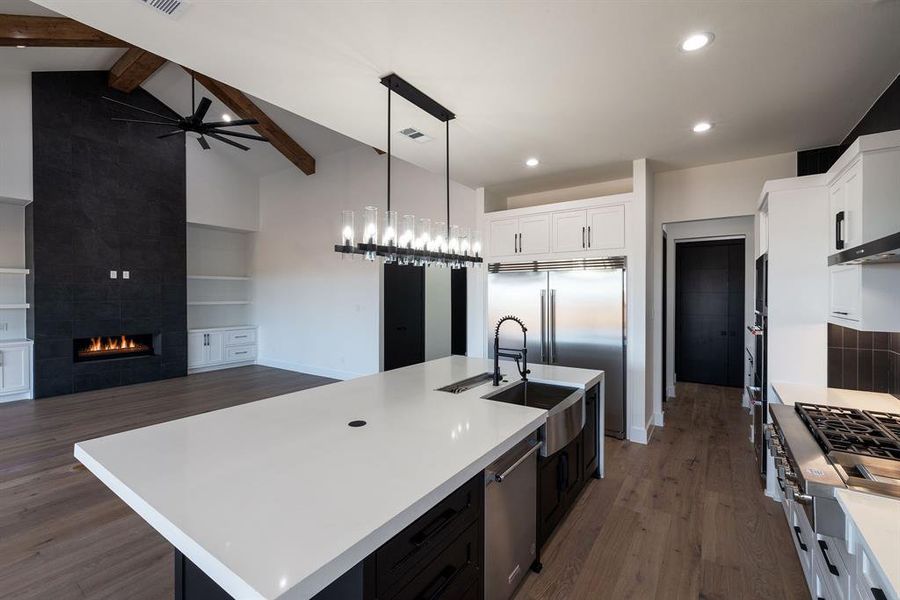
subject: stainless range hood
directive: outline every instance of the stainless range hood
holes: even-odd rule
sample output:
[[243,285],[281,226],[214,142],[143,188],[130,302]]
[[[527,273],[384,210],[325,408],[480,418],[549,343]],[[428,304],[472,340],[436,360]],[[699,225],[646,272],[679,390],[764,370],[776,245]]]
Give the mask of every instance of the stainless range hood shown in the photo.
[[900,262],[900,232],[839,252],[828,257],[828,265],[849,264],[879,263]]

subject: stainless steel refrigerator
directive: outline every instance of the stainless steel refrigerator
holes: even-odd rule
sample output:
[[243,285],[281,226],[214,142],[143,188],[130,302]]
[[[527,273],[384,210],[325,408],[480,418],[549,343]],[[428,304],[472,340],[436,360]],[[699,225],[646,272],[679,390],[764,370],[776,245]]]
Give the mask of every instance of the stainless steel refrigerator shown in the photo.
[[[521,318],[527,327],[528,362],[605,370],[605,423],[607,435],[624,439],[626,430],[625,391],[625,292],[626,274],[624,257],[603,259],[506,264],[492,264],[488,275],[489,337],[489,357],[493,357],[493,329],[501,317],[510,314]],[[510,327],[501,330],[500,347],[521,347],[521,330]]]

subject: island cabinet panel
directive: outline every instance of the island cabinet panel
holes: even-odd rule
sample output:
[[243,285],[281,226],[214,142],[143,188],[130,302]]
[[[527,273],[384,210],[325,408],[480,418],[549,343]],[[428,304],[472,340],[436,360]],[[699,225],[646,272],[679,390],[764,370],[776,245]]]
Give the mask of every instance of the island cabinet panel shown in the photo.
[[561,521],[583,487],[583,458],[582,435],[578,435],[565,447],[553,455],[542,459],[539,463],[538,484],[538,545],[542,546]]
[[[483,600],[484,494],[484,472],[472,478],[398,534],[315,596],[312,600]],[[182,554],[175,550],[175,600],[233,600],[233,598]]]
[[585,398],[585,425],[582,432],[583,466],[582,478],[584,482],[588,481],[591,477],[595,477],[597,473],[598,447],[599,442],[598,438],[597,417],[598,419],[597,411],[598,389],[595,387],[587,391]]

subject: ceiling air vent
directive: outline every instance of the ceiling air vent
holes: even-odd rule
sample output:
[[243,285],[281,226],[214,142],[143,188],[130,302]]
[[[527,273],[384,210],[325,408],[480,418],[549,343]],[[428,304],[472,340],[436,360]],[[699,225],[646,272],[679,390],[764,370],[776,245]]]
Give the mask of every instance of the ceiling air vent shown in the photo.
[[431,141],[433,138],[419,131],[414,128],[409,127],[404,129],[400,131],[401,134],[419,143],[425,143]]
[[153,8],[170,16],[175,16],[181,12],[184,8],[185,2],[184,0],[139,0],[147,6]]

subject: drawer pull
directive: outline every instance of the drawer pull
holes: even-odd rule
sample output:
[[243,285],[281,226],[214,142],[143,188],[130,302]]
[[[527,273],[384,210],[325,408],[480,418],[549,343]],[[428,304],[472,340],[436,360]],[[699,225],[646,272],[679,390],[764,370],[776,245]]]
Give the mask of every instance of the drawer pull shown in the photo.
[[417,548],[422,546],[430,539],[446,527],[459,512],[453,508],[449,508],[444,511],[430,523],[416,534],[410,540]]
[[807,552],[808,548],[802,539],[801,534],[801,530],[798,526],[794,526],[793,528],[800,548],[802,551]]
[[235,352],[235,355],[240,355],[247,354],[247,351],[238,351],[240,352]]
[[873,596],[876,600],[887,600],[887,596],[880,588],[872,587],[871,592]]
[[422,600],[435,600],[440,597],[452,581],[458,570],[454,565],[447,565],[439,574],[428,586],[419,597]]
[[818,544],[822,553],[824,559],[830,573],[835,576],[839,576],[839,571],[835,565],[831,562],[827,553],[828,549],[827,543],[823,540],[818,540]]
[[233,337],[236,339],[243,339],[249,337],[246,335],[238,335]]

